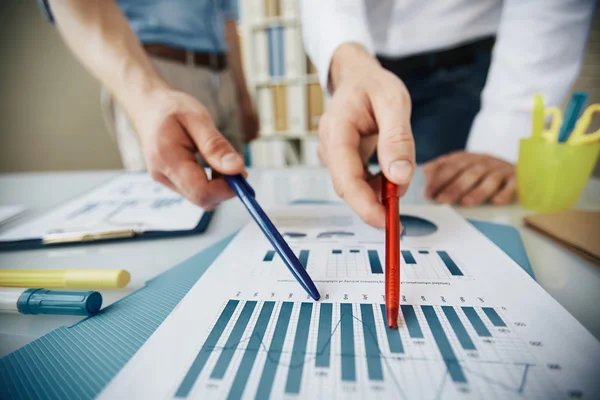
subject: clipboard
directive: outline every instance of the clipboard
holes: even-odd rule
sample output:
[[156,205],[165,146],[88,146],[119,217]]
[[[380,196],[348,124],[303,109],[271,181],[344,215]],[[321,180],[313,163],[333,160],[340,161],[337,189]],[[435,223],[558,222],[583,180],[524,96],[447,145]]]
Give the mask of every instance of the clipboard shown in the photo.
[[[155,331],[229,243],[236,234],[233,234],[149,281],[142,288],[104,309],[94,316],[85,319],[70,327],[59,328],[0,359],[0,396],[13,399],[29,398],[46,399],[91,399],[97,396],[109,382]],[[479,221],[468,221],[502,249],[535,280],[518,231],[514,227]]]
[[190,203],[178,194],[153,181],[146,173],[124,173],[95,187],[83,194],[30,221],[27,221],[8,230],[0,233],[0,251],[23,250],[51,247],[113,242],[117,241],[155,239],[198,234],[204,232],[210,223],[214,212],[204,211]]

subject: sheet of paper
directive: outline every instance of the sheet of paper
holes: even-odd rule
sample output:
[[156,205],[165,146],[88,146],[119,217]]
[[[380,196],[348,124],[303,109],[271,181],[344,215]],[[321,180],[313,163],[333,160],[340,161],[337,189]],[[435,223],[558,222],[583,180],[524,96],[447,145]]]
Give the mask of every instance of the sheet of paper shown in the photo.
[[26,210],[26,207],[18,205],[10,205],[6,206],[0,206],[0,225],[4,224],[22,213]]
[[327,399],[346,398],[409,399],[600,398],[600,343],[501,250],[449,208],[430,206],[402,206],[402,213],[411,217],[405,224],[406,234],[402,239],[401,313],[398,330],[388,330],[384,322],[384,232],[365,226],[345,207],[296,206],[270,212],[276,225],[280,228],[318,286],[323,300],[313,303],[297,284],[253,222],[243,229],[144,345],[100,394],[103,399],[127,398],[268,399],[292,398]]
[[181,196],[151,179],[147,173],[128,173],[118,177],[40,217],[9,230],[0,235],[0,241],[11,241],[41,238],[48,234],[55,233],[89,232],[93,233],[127,229],[132,229],[140,232],[147,231],[162,231],[191,230],[199,223],[204,211],[186,200]]

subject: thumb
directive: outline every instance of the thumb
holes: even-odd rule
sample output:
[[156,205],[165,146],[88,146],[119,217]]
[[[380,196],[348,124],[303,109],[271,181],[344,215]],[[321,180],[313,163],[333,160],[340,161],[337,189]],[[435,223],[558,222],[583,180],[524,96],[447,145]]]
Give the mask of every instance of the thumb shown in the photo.
[[226,138],[216,129],[209,115],[200,113],[196,115],[185,115],[183,122],[202,156],[213,169],[223,174],[236,174],[244,171],[244,163],[242,157],[236,151]]

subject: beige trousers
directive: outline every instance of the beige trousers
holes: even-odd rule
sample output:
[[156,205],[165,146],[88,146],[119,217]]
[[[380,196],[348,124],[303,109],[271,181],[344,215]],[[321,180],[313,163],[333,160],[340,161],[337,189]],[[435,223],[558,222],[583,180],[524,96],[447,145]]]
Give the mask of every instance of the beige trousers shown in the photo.
[[[244,144],[241,136],[236,97],[236,90],[231,72],[227,70],[216,72],[204,67],[197,67],[191,64],[185,64],[151,57],[151,61],[157,70],[174,89],[184,92],[194,97],[204,105],[210,114],[217,128],[230,142],[238,152],[242,153]],[[107,90],[103,87],[101,95],[101,100],[104,117],[109,130],[113,135],[117,142],[124,168],[131,171],[141,171],[146,170],[146,165],[139,139],[126,114]]]

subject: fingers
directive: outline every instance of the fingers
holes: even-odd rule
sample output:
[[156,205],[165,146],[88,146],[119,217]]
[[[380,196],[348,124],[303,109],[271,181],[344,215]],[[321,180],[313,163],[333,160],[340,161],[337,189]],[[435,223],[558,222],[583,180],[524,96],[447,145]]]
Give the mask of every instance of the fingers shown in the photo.
[[493,204],[498,205],[505,205],[510,203],[514,201],[517,191],[517,187],[516,176],[513,174],[506,182],[497,194],[493,196],[491,200]]
[[187,113],[180,116],[182,122],[196,146],[198,150],[209,165],[215,170],[224,174],[236,174],[241,173],[244,169],[244,162],[241,156],[226,139],[216,128],[210,116],[205,112],[200,113]]
[[150,174],[153,180],[154,180],[160,183],[170,189],[176,192],[177,192],[177,189],[173,184],[165,175],[158,171],[152,171]]
[[[377,227],[385,227],[385,209],[379,202],[376,194],[365,180],[363,163],[359,153],[359,133],[349,125],[342,122],[328,120],[321,125],[321,134],[327,138],[321,152],[326,159],[332,178],[333,185],[337,194],[348,203],[353,210],[368,224]],[[332,132],[337,133],[332,136]]]
[[414,174],[415,168],[415,146],[410,123],[410,114],[411,106],[408,94],[402,95],[405,91],[393,91],[393,95],[386,95],[372,96],[371,101],[379,132],[378,145],[378,158],[382,171],[389,181],[398,185],[401,193],[405,192]]
[[509,176],[508,171],[498,170],[500,171],[495,171],[484,177],[470,192],[466,193],[461,202],[466,206],[472,206],[481,204],[497,193],[504,184]]
[[182,127],[176,119],[172,118],[165,122],[160,131],[160,137],[149,152],[148,160],[149,170],[153,178],[180,193],[193,203],[207,210],[213,209],[218,204],[234,195],[225,181],[220,179],[209,181],[203,168],[197,163],[193,146]]
[[430,181],[426,187],[425,194],[427,198],[432,198],[437,197],[441,190],[457,177],[473,160],[467,158],[457,157],[452,157],[438,163],[431,175]]
[[462,198],[463,194],[473,188],[489,171],[483,164],[475,164],[464,169],[457,175],[437,194],[436,199],[438,202],[446,204],[453,204]]
[[433,160],[427,162],[422,165],[422,169],[427,183],[428,184],[435,175],[436,170],[444,165],[448,159],[456,153],[452,153],[450,154],[440,156]]

